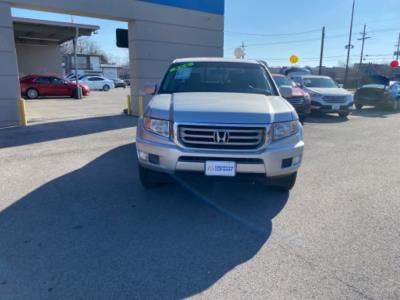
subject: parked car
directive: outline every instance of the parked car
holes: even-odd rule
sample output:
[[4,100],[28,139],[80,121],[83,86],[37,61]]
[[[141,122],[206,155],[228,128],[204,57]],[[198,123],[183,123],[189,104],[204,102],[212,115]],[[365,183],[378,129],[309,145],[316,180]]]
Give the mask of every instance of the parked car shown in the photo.
[[80,81],[81,82],[85,85],[87,85],[90,89],[94,90],[98,90],[109,91],[109,90],[114,88],[115,86],[113,81],[104,77],[100,76],[85,76],[87,77],[83,77]]
[[373,106],[381,108],[387,108],[394,109],[397,100],[395,99],[400,97],[400,82],[396,81],[391,81],[387,78],[383,76],[377,75],[363,77],[361,82],[362,86],[356,92],[354,98],[355,105],[357,109],[362,109],[363,106]]
[[285,86],[292,88],[292,96],[286,99],[293,105],[297,112],[300,118],[300,120],[304,120],[310,114],[311,110],[311,100],[309,94],[299,87],[292,80],[285,76],[281,74],[273,74],[274,81],[278,86],[280,88]]
[[338,113],[340,117],[346,117],[348,116],[353,105],[353,97],[352,93],[338,86],[338,84],[331,78],[327,76],[308,75],[304,76],[295,76],[291,78],[306,92],[311,96],[311,110],[314,112]]
[[114,82],[115,88],[120,88],[118,87],[126,88],[126,86],[127,86],[125,81],[119,78],[117,78],[113,80]]
[[[71,82],[58,77],[52,76],[30,75],[29,76],[23,77],[20,82],[21,95],[29,99],[35,99],[39,97],[58,96],[63,96],[74,97],[76,92],[76,83]],[[82,92],[84,96],[88,96],[90,92],[90,88],[85,85],[80,83],[80,87],[82,88]]]
[[197,172],[206,176],[221,176],[232,177],[243,175],[261,179],[270,185],[289,191],[296,182],[297,171],[301,164],[304,146],[303,137],[303,129],[295,109],[281,96],[290,97],[293,89],[285,86],[279,91],[273,81],[271,74],[262,62],[250,60],[240,60],[217,58],[176,59],[169,68],[157,92],[154,86],[145,88],[146,93],[155,94],[145,110],[144,117],[138,121],[136,142],[139,165],[139,177],[145,188],[159,183],[160,174],[167,173],[172,174],[182,172]]
[[130,86],[131,84],[131,80],[130,79],[126,79],[124,80],[127,86]]

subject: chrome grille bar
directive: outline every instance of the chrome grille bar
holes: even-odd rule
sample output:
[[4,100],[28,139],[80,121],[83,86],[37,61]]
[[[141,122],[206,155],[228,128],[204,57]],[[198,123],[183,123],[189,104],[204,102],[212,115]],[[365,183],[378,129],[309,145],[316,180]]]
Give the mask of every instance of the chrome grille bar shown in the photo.
[[224,149],[258,149],[265,141],[265,137],[266,131],[264,127],[245,127],[223,126],[183,125],[178,125],[178,138],[180,143],[186,147],[195,148]]

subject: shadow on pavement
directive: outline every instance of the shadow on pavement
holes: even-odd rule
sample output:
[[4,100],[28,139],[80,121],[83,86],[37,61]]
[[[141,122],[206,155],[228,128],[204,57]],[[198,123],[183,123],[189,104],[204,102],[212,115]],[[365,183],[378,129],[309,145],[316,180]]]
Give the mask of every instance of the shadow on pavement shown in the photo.
[[0,294],[5,299],[87,299],[182,298],[191,296],[206,290],[228,272],[252,258],[268,240],[272,230],[272,219],[285,207],[289,194],[272,191],[258,184],[230,182],[212,184],[198,179],[184,178],[183,185],[172,185],[150,190],[143,189],[139,184],[136,169],[135,145],[130,144],[112,150],[81,168],[45,184],[0,213]]
[[328,124],[333,123],[340,123],[347,122],[349,119],[346,117],[341,117],[336,114],[322,114],[318,115],[312,115],[306,118],[304,122],[305,123],[324,123]]
[[48,141],[78,136],[113,130],[136,126],[137,119],[123,115],[116,115],[112,116],[105,116],[90,118],[78,119],[33,125],[25,127],[20,127],[1,129],[0,132],[0,148],[12,147],[31,144]]
[[352,115],[361,117],[376,118],[387,118],[389,115],[396,114],[400,113],[392,110],[386,109],[386,110],[379,108],[371,107],[367,107],[365,108],[359,109],[352,112]]

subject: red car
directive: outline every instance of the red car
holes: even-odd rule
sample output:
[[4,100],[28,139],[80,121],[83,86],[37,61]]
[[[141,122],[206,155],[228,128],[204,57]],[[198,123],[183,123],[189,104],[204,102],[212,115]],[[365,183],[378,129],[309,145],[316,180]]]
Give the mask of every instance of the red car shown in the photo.
[[283,86],[287,86],[292,87],[292,97],[287,99],[292,105],[296,110],[298,114],[300,119],[303,120],[310,114],[311,110],[311,103],[310,96],[302,89],[295,84],[292,80],[285,76],[280,74],[272,74],[275,82],[279,87]]
[[[74,97],[75,93],[76,84],[58,77],[53,76],[32,75],[24,77],[20,80],[21,95],[29,99],[35,99],[39,97],[58,96],[63,96]],[[89,95],[90,89],[86,85],[80,84],[84,96]]]

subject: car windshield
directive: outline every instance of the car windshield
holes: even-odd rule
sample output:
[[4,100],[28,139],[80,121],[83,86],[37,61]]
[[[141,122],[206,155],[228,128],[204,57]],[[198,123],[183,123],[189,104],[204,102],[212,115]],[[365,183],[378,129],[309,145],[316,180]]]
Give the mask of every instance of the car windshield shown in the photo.
[[330,78],[316,77],[306,77],[304,78],[303,79],[304,85],[305,87],[318,88],[336,88],[338,87],[336,83],[331,79]]
[[262,66],[258,64],[248,63],[222,62],[189,62],[187,63],[180,63],[174,64],[169,68],[168,72],[163,81],[159,93],[206,92],[249,93],[272,95],[279,95],[273,86],[271,77]]
[[293,87],[297,85],[290,79],[284,76],[273,76],[275,82],[279,87],[284,86],[291,86]]

